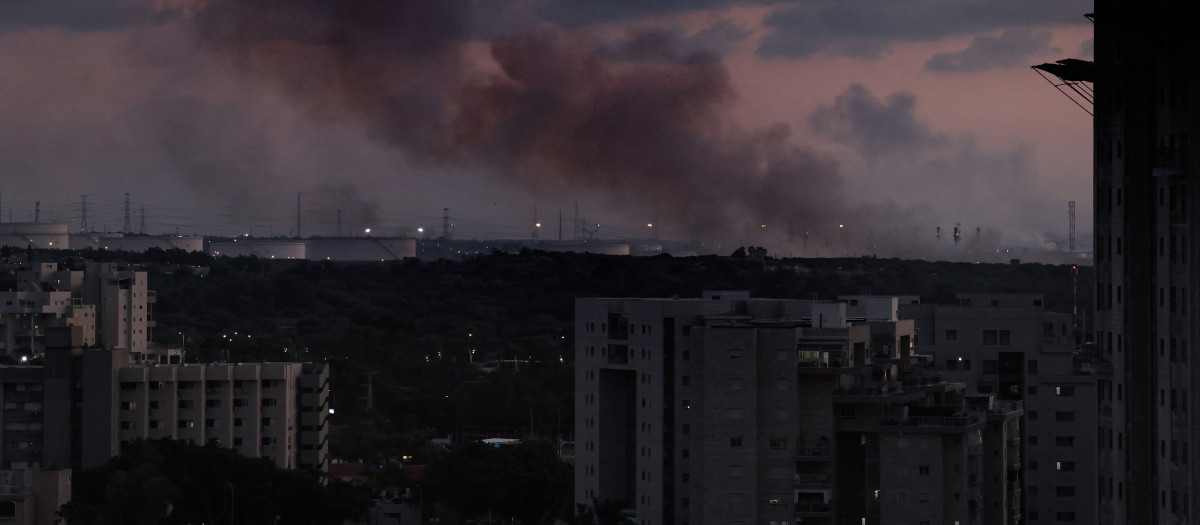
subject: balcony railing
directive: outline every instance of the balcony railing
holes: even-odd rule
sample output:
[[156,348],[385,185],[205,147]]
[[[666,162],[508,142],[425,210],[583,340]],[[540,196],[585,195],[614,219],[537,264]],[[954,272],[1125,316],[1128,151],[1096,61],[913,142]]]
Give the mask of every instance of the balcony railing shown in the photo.
[[795,507],[796,511],[800,513],[819,514],[826,514],[830,512],[830,504],[823,502],[796,502]]
[[906,426],[929,427],[966,427],[980,422],[982,418],[977,414],[963,414],[965,415],[945,416],[910,416],[906,418],[895,417],[885,418],[880,421],[881,426]]
[[802,445],[797,447],[796,452],[796,457],[800,459],[827,459],[832,457],[832,447],[828,445],[824,445],[806,446]]
[[831,476],[826,473],[822,474],[794,474],[794,483],[798,485],[828,485],[832,483]]

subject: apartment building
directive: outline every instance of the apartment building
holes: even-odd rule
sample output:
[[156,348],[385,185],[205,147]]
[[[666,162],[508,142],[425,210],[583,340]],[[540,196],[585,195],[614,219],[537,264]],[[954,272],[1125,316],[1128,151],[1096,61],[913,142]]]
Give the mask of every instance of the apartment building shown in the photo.
[[1021,497],[1018,440],[1022,409],[993,395],[965,396],[963,384],[949,383],[926,371],[927,359],[913,353],[913,322],[897,319],[894,313],[850,323],[845,303],[750,298],[745,292],[706,292],[701,299],[577,299],[576,499],[581,504],[620,500],[639,523],[701,524],[706,523],[1018,523],[1012,499]]
[[170,438],[196,444],[213,443],[236,450],[244,456],[269,458],[280,468],[303,468],[324,470],[328,461],[327,428],[325,424],[328,413],[328,371],[325,365],[305,363],[216,363],[211,364],[153,365],[124,366],[115,370],[116,389],[93,383],[98,397],[115,393],[115,404],[105,408],[103,401],[97,401],[84,419],[84,432],[90,437],[84,448],[84,465],[102,464],[134,440]]
[[1095,342],[1112,371],[1101,381],[1100,434],[1105,437],[1099,452],[1100,511],[1097,522],[1151,524],[1200,523],[1200,509],[1192,511],[1200,485],[1200,455],[1194,454],[1200,444],[1200,426],[1187,407],[1200,399],[1200,370],[1188,344],[1197,341],[1200,268],[1197,264],[1198,186],[1193,179],[1200,170],[1198,148],[1192,147],[1200,133],[1191,132],[1198,111],[1195,59],[1194,28],[1182,3],[1099,0],[1095,1],[1095,62],[1086,70],[1094,88],[1094,228],[1096,251]]
[[1074,345],[1071,315],[1045,311],[1041,294],[958,294],[958,305],[901,305],[900,316],[914,321],[922,352],[931,356],[935,369],[947,380],[965,384],[969,392],[996,395],[999,400],[1020,401],[1026,410],[1023,434],[1012,436],[1020,440],[1025,472],[1023,494],[1025,520],[1028,524],[1073,522],[1090,523],[1097,522],[1098,476],[1094,454],[1107,443],[1108,435],[1097,431],[1099,414],[1098,360]]
[[87,263],[83,271],[60,270],[57,263],[32,263],[30,269],[18,272],[18,289],[0,293],[0,352],[17,361],[43,355],[45,350],[44,335],[47,328],[59,326],[78,326],[82,328],[82,344],[86,347],[124,348],[136,353],[145,353],[152,336],[155,294],[147,288],[147,273],[123,269],[111,263]]
[[48,347],[44,366],[0,366],[0,401],[4,409],[0,416],[0,470],[87,468],[102,465],[134,439],[173,438],[200,444],[214,442],[247,456],[269,458],[280,468],[328,469],[328,447],[329,373],[327,365],[310,363],[255,363],[159,364],[154,351],[142,362],[134,362],[128,349],[82,349],[79,327],[56,327],[47,333]]

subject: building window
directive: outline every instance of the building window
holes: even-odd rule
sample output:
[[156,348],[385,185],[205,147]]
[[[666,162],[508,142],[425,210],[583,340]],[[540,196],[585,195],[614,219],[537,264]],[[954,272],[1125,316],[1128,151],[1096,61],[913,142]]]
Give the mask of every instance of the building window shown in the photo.
[[1074,395],[1074,386],[1059,386],[1055,388],[1056,392],[1056,395],[1060,396],[1069,397]]
[[1056,411],[1055,417],[1056,421],[1065,422],[1071,422],[1075,421],[1075,415],[1074,411]]
[[930,467],[927,465],[919,465],[918,470],[920,475],[930,475]]
[[1057,436],[1055,439],[1057,446],[1070,447],[1074,446],[1074,436]]
[[770,448],[773,450],[786,450],[788,446],[789,441],[787,437],[772,437],[770,440]]
[[1074,486],[1056,486],[1056,496],[1065,497],[1071,497],[1075,496],[1076,491]]
[[742,437],[738,436],[739,437],[731,437],[729,441],[731,448],[738,448],[742,447]]
[[998,340],[997,331],[995,330],[984,330],[982,336],[984,346],[985,345],[997,345]]
[[1060,461],[1056,463],[1056,469],[1060,471],[1075,471],[1075,462],[1071,461]]
[[945,330],[945,337],[946,341],[957,341],[957,330]]

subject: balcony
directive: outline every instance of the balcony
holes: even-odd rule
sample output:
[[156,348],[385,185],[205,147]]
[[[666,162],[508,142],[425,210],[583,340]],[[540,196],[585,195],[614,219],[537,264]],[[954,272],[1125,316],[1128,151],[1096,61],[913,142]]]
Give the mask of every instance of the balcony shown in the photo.
[[813,502],[799,502],[795,503],[795,509],[798,516],[803,517],[808,517],[829,516],[831,511],[830,503],[815,501]]
[[628,346],[626,345],[609,344],[607,351],[607,360],[608,364],[617,364],[624,365],[628,364],[629,355]]
[[797,447],[796,452],[796,459],[803,461],[829,461],[832,457],[832,447],[828,445],[824,445],[806,446],[802,445]]
[[827,473],[822,473],[820,474],[794,474],[794,485],[798,487],[809,486],[829,486],[832,482],[832,476]]
[[943,428],[956,430],[982,423],[982,417],[978,414],[963,414],[947,416],[910,416],[906,418],[897,417],[883,418],[880,423],[881,427],[921,427],[930,429]]

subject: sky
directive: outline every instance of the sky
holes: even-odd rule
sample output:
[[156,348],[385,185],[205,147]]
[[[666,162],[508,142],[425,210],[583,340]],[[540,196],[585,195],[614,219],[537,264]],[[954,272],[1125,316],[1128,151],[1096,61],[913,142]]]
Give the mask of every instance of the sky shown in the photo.
[[[862,255],[957,258],[1066,248],[1069,201],[1075,201],[1080,247],[1091,243],[1091,119],[1028,66],[1067,57],[1092,59],[1091,2],[1012,0],[635,0],[401,0],[395,1],[245,0],[114,0],[80,3],[9,0],[0,9],[0,221],[66,221],[72,229],[123,230],[126,193],[132,207],[129,229],[148,233],[288,235],[301,235],[406,235],[440,235],[446,208],[456,239],[540,237],[574,239],[575,216],[601,239],[678,239],[715,253],[757,244],[783,256]],[[962,229],[962,248],[951,249],[955,225]]]

